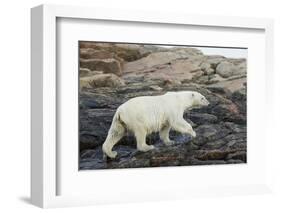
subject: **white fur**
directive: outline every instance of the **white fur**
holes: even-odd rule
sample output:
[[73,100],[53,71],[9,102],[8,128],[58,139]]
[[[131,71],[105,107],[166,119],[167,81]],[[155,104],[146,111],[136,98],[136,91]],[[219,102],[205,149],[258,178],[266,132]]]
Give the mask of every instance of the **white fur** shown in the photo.
[[102,147],[104,153],[111,158],[116,158],[117,152],[112,150],[113,146],[122,138],[127,130],[133,132],[136,138],[137,144],[137,149],[141,151],[148,151],[154,148],[154,145],[146,145],[146,136],[153,132],[159,132],[160,137],[166,145],[174,144],[169,138],[169,134],[170,128],[184,134],[189,134],[196,138],[196,134],[192,128],[192,126],[183,119],[184,111],[193,107],[196,107],[208,105],[209,103],[204,96],[197,92],[185,91],[180,92],[169,92],[163,95],[157,96],[148,96],[138,97],[131,99],[120,106],[118,108],[115,114],[105,142]]

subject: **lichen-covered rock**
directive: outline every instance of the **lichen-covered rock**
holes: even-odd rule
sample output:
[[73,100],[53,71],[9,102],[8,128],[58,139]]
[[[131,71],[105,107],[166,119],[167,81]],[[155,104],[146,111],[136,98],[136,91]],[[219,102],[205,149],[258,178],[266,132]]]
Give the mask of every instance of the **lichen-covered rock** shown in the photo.
[[79,76],[82,77],[88,76],[92,74],[92,71],[90,69],[86,68],[80,68],[79,72]]
[[211,75],[207,83],[210,84],[219,83],[217,82],[225,81],[225,78],[224,78],[217,74],[213,74],[215,75]]
[[121,66],[119,61],[113,58],[109,58],[107,59],[80,59],[80,67],[82,68],[86,68],[90,70],[97,70],[102,71],[105,73],[111,73],[115,74],[119,76],[123,73],[122,72]]
[[90,76],[84,77],[80,77],[80,89],[87,88],[107,87],[119,87],[125,85],[124,80],[113,74],[99,74],[97,75]]
[[103,59],[114,58],[114,54],[113,52],[109,52],[105,50],[97,50],[90,48],[81,48],[80,51],[80,58],[85,59]]
[[96,59],[96,58],[100,59],[109,58],[114,58],[121,59],[125,61],[133,61],[138,59],[142,57],[141,50],[143,45],[135,45],[121,44],[107,43],[87,42],[81,42],[79,44],[80,46],[80,50],[81,58],[92,58]]

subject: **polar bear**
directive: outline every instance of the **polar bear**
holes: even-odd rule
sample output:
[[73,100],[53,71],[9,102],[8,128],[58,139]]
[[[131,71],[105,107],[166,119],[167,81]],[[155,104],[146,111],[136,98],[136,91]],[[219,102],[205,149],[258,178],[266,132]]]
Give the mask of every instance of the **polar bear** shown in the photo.
[[189,134],[193,137],[196,137],[196,134],[192,128],[192,126],[184,120],[183,115],[186,110],[196,107],[207,106],[209,103],[205,97],[199,93],[194,91],[182,91],[178,92],[168,92],[163,95],[155,96],[145,96],[133,98],[119,106],[115,114],[105,142],[103,144],[102,149],[105,157],[116,158],[117,152],[112,150],[113,146],[125,135],[126,130],[134,133],[137,144],[137,150],[145,152],[154,148],[154,146],[146,144],[146,136],[151,133],[155,132],[159,132],[160,137],[164,144],[169,145],[174,144],[169,138],[169,134],[170,128],[184,134]]

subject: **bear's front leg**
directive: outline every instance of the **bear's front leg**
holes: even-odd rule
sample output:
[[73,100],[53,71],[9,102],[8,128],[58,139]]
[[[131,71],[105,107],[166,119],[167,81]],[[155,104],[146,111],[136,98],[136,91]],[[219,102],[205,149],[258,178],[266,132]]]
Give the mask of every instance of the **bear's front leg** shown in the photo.
[[189,134],[193,137],[196,137],[196,134],[191,125],[188,123],[182,118],[180,119],[176,122],[173,124],[172,128],[175,130],[184,134]]
[[172,126],[168,125],[164,127],[160,130],[160,131],[159,135],[161,140],[163,141],[165,145],[170,146],[168,145],[173,145],[175,142],[171,140],[170,141],[169,134],[171,127]]
[[135,131],[135,135],[137,143],[137,149],[140,151],[146,152],[151,150],[155,148],[154,147],[153,145],[147,145],[146,142],[146,132],[144,130],[140,129]]

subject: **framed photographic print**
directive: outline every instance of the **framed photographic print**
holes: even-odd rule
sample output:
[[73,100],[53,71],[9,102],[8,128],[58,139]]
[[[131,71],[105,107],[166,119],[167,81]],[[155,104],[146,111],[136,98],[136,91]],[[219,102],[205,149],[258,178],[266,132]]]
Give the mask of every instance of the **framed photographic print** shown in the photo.
[[106,43],[102,42],[79,41],[79,166],[79,170],[173,166],[246,163],[247,159],[246,103],[247,73],[247,48],[234,47],[211,47],[151,44]]
[[34,204],[43,207],[85,205],[102,203],[133,202],[184,198],[188,197],[236,195],[270,192],[271,167],[270,162],[270,109],[272,101],[270,93],[272,75],[272,33],[273,27],[272,20],[264,19],[229,17],[201,16],[182,14],[166,14],[141,11],[102,10],[98,8],[90,8],[44,5],[32,9],[32,128],[31,197]]

